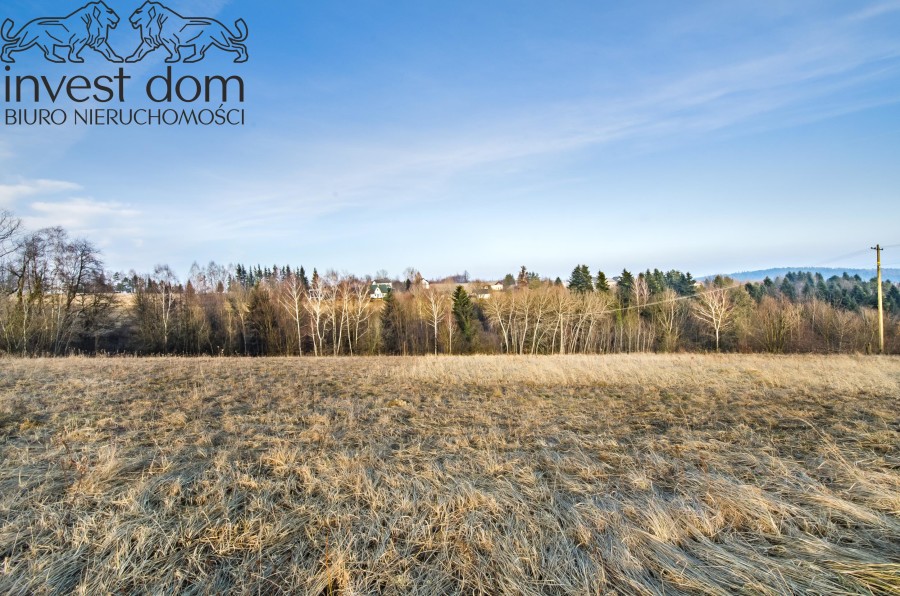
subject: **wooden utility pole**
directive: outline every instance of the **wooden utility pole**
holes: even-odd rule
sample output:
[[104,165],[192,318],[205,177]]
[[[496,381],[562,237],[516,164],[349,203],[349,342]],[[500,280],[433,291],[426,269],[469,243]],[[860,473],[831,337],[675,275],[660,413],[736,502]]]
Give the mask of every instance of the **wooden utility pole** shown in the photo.
[[881,253],[883,249],[878,243],[877,245],[871,249],[876,250],[877,262],[877,294],[878,314],[879,336],[879,353],[884,354],[884,329],[882,280],[881,259]]

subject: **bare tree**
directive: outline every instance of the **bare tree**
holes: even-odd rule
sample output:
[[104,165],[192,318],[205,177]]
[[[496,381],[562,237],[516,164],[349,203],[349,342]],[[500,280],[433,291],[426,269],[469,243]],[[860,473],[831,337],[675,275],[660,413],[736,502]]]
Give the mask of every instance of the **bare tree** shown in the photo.
[[292,273],[282,282],[279,295],[279,303],[290,316],[295,325],[297,340],[298,355],[303,355],[302,342],[303,335],[301,330],[302,320],[304,292],[303,284],[297,275]]
[[[12,283],[12,289],[15,296],[14,304],[4,331],[8,351],[21,351],[23,356],[28,356],[32,335],[38,336],[43,326],[34,324],[41,310],[51,275],[48,257],[48,241],[46,233],[38,232],[26,235],[18,242],[15,251],[15,257],[9,265],[8,270]],[[34,337],[36,345],[40,343],[40,338]]]
[[19,232],[21,227],[21,221],[8,211],[4,210],[0,212],[0,260],[15,251],[15,238]]
[[685,308],[683,301],[679,300],[677,293],[670,288],[666,288],[659,296],[653,308],[653,316],[661,335],[661,346],[663,351],[670,352],[676,349],[683,329]]
[[176,288],[178,284],[177,277],[172,270],[169,265],[158,265],[154,268],[153,277],[156,291],[159,301],[158,306],[163,338],[163,350],[167,351],[169,347],[169,342],[173,319],[176,307]]
[[426,321],[429,327],[433,330],[434,354],[438,355],[438,343],[439,329],[442,321],[447,314],[448,310],[449,300],[445,294],[437,292],[432,288],[422,293],[419,303],[419,309],[422,316],[426,317]]
[[734,323],[735,304],[731,293],[737,289],[733,286],[717,287],[712,284],[707,284],[706,290],[697,295],[697,299],[694,303],[694,313],[697,319],[710,328],[715,337],[716,352],[720,351],[720,334]]
[[783,353],[792,333],[800,324],[800,310],[798,306],[783,297],[777,300],[769,296],[764,296],[756,311],[757,329],[763,349],[771,353]]
[[452,355],[453,338],[456,326],[456,322],[453,313],[451,309],[447,309],[445,319],[448,335],[448,353]]
[[371,314],[370,306],[371,302],[369,291],[369,282],[357,279],[351,283],[348,294],[345,298],[348,303],[348,307],[350,315],[348,319],[348,343],[350,356],[354,355],[354,350],[358,350],[358,346],[361,336],[368,328],[367,323]]
[[326,330],[324,325],[324,321],[326,314],[325,293],[326,289],[324,281],[320,278],[313,278],[304,306],[310,316],[310,324],[312,332],[314,356],[324,355],[324,345]]
[[82,311],[77,307],[76,299],[87,294],[102,292],[103,269],[98,250],[88,240],[78,239],[70,241],[66,233],[60,227],[52,231],[54,297],[56,317],[55,334],[53,341],[54,354],[59,354],[67,350],[77,330]]
[[229,343],[231,343],[235,319],[239,322],[243,352],[245,356],[249,353],[247,324],[250,311],[250,293],[244,285],[237,281],[233,281],[230,286],[227,296],[227,306],[225,313],[226,318],[230,320],[228,327],[229,331]]
[[[20,238],[11,254],[15,255],[5,268],[7,292],[15,296],[15,300],[5,300],[2,332],[9,351],[20,351],[23,355],[48,352],[58,355],[67,351],[82,332],[87,332],[85,313],[86,304],[85,296],[106,292],[102,264],[97,249],[86,240],[70,238],[61,227],[40,230]],[[101,301],[91,307],[95,310],[101,306]],[[100,320],[98,311],[92,320]]]

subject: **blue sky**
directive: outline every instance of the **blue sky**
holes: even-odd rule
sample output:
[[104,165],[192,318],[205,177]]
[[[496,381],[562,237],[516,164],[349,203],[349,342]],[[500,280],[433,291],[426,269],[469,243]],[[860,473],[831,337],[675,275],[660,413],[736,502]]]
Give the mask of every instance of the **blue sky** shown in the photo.
[[[677,268],[700,274],[787,265],[869,266],[870,254],[835,262],[834,258],[874,244],[900,244],[900,1],[668,2],[402,0],[270,2],[174,0],[166,4],[186,15],[214,16],[229,25],[243,17],[249,26],[250,62],[239,66],[214,49],[201,64],[177,66],[178,74],[240,74],[247,85],[247,125],[242,128],[117,128],[97,129],[0,127],[0,208],[12,209],[32,228],[59,224],[98,244],[110,268],[146,270],[167,262],[184,276],[192,261],[301,264],[363,274],[414,266],[429,277],[467,271],[489,279],[525,266],[544,275],[565,277],[578,262],[614,275],[622,269]],[[84,65],[49,65],[36,50],[18,54],[13,74],[100,74],[116,69],[88,49]],[[78,3],[6,1],[0,12],[20,24],[39,16],[68,14]],[[139,39],[126,21],[140,1],[107,0],[123,19],[109,43],[125,57]],[[146,78],[165,69],[159,50],[128,70],[137,93]],[[885,264],[900,264],[888,251]]]

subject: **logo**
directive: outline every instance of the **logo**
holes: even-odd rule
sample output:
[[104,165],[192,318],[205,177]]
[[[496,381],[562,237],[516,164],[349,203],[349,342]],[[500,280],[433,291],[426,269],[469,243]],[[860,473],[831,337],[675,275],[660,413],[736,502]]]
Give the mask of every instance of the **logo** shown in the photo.
[[0,56],[3,62],[13,63],[12,53],[25,51],[36,46],[42,50],[47,61],[64,64],[67,60],[56,53],[58,47],[68,48],[68,62],[84,63],[81,53],[87,46],[98,52],[111,62],[123,62],[122,58],[111,49],[106,39],[109,29],[115,29],[119,21],[118,15],[103,2],[91,2],[68,16],[59,18],[49,17],[35,19],[29,22],[14,36],[9,35],[14,26],[12,19],[6,19],[0,28],[0,33],[4,42]]
[[[237,73],[222,72],[205,74],[177,72],[173,63],[201,63],[212,48],[234,58],[233,63],[248,62],[247,46],[248,28],[243,19],[236,20],[233,30],[215,19],[183,16],[159,2],[147,0],[129,16],[129,23],[141,38],[133,53],[124,59],[109,46],[108,37],[121,21],[119,15],[103,1],[92,1],[65,17],[44,17],[31,20],[14,33],[15,23],[7,17],[0,26],[2,70],[6,72],[0,79],[0,100],[4,105],[1,124],[7,126],[83,127],[180,126],[203,127],[245,126],[245,81]],[[167,64],[164,71],[142,75],[143,85],[134,80],[126,65],[120,64],[114,72],[85,74],[75,73],[17,73],[13,66],[17,54],[38,48],[47,61],[55,63],[83,63],[85,49],[89,48],[113,63],[135,63],[161,48]]]
[[[195,63],[204,59],[207,51],[212,47],[237,54],[234,63],[242,63],[248,61],[248,51],[243,42],[248,38],[248,27],[242,18],[235,21],[236,35],[216,19],[183,16],[158,2],[147,1],[130,16],[129,23],[140,32],[141,44],[125,61],[131,63],[138,62],[161,46],[168,55],[166,63]],[[4,44],[0,53],[0,60],[7,63],[15,63],[12,54],[38,47],[48,61],[56,63],[83,63],[81,55],[85,48],[91,48],[111,62],[120,63],[124,61],[109,45],[107,39],[109,29],[115,29],[120,20],[116,12],[101,1],[89,3],[66,17],[45,17],[31,20],[12,36],[14,22],[10,19],[4,20],[0,31]],[[57,52],[59,48],[68,49],[67,57],[62,57]],[[183,48],[193,48],[193,53],[182,56]]]
[[[215,19],[207,18],[186,18],[158,2],[147,1],[131,15],[130,22],[133,28],[140,30],[142,42],[136,51],[128,58],[126,62],[136,62],[142,60],[147,54],[162,46],[169,56],[164,60],[168,63],[195,63],[204,59],[206,51],[214,46],[222,50],[238,54],[233,62],[242,63],[248,60],[247,47],[242,43],[247,39],[248,29],[243,19],[239,19],[234,23],[239,35],[232,34],[225,25]],[[193,46],[195,53],[182,59],[181,48]]]

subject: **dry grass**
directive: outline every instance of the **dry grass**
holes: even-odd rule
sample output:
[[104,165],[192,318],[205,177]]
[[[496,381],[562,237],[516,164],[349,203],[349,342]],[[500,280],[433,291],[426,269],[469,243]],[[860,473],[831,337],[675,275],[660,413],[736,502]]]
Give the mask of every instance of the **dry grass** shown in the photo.
[[519,358],[507,357],[312,360],[152,359],[0,360],[0,593],[296,593],[493,594],[856,593],[897,594],[900,585],[900,359],[848,357],[620,356],[616,357]]

